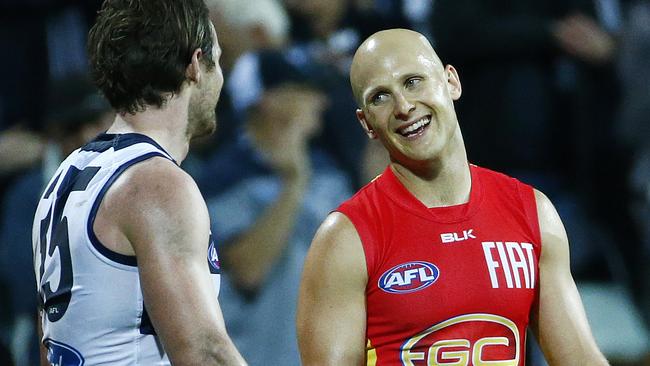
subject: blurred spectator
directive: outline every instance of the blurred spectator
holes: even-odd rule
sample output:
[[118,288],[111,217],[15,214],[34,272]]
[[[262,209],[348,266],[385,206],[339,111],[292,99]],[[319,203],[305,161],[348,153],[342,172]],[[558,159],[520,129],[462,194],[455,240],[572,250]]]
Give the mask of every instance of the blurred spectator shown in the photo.
[[647,264],[650,260],[650,119],[650,67],[648,63],[650,56],[650,1],[642,0],[636,2],[630,9],[628,23],[621,40],[621,57],[619,65],[619,70],[622,80],[624,97],[619,122],[617,126],[619,139],[632,150],[633,168],[631,179],[631,185],[635,196],[631,207],[636,226],[639,230],[641,235],[641,245],[635,248],[636,265],[639,269],[637,283],[646,322],[650,328],[650,269]]
[[0,280],[6,284],[10,301],[8,305],[11,321],[7,329],[2,332],[3,337],[8,340],[17,365],[33,365],[38,363],[38,343],[36,327],[37,294],[32,262],[32,239],[31,224],[38,201],[43,188],[62,159],[74,150],[108,127],[113,117],[110,107],[102,98],[85,76],[70,76],[53,84],[47,99],[47,111],[46,115],[48,139],[42,163],[30,171],[16,179],[6,192],[0,224]]
[[102,0],[2,0],[0,4],[0,52],[4,53],[0,60],[0,139],[0,154],[3,158],[0,164],[0,198],[17,174],[21,174],[39,162],[43,152],[45,142],[43,138],[45,99],[39,96],[46,95],[49,83],[64,76],[86,70],[85,41],[88,28]]
[[289,23],[288,17],[284,9],[277,0],[252,0],[248,1],[232,0],[205,0],[218,35],[222,53],[220,60],[225,82],[216,111],[218,123],[217,133],[208,138],[193,144],[192,153],[185,162],[184,166],[200,165],[202,160],[206,159],[238,135],[245,119],[245,108],[242,108],[242,103],[259,93],[259,86],[251,75],[255,75],[258,62],[258,52],[282,49],[288,41]]
[[244,170],[246,174],[220,194],[207,200],[216,240],[220,245],[223,272],[220,302],[229,332],[238,348],[251,365],[300,365],[295,332],[295,309],[303,261],[318,224],[334,207],[351,194],[351,185],[345,174],[338,169],[326,153],[310,146],[309,142],[321,127],[325,99],[321,93],[305,85],[281,81],[276,84],[267,84],[259,99],[252,104],[244,136],[221,151],[221,169],[210,174],[227,175],[234,170]]
[[647,62],[650,57],[650,1],[642,0],[636,2],[630,9],[627,25],[621,37],[621,55],[619,65],[619,71],[623,86],[623,100],[620,119],[617,128],[619,138],[627,145],[638,151],[644,149],[650,145],[650,98],[649,88],[650,82],[650,67]]
[[41,159],[44,147],[44,142],[40,134],[35,133],[18,126],[16,126],[0,132],[0,156],[4,157],[0,161],[0,176],[8,176],[29,168]]
[[85,40],[88,28],[102,0],[5,0],[0,2],[0,50],[5,51],[5,57],[0,58],[0,78],[3,82],[0,87],[0,131],[18,122],[24,123],[26,128],[39,130],[42,126],[42,118],[45,105],[43,98],[34,98],[35,95],[45,95],[49,81],[58,79],[67,75],[86,71]]
[[304,1],[284,0],[291,19],[291,43],[285,54],[288,61],[322,87],[331,103],[325,113],[323,130],[315,143],[329,151],[342,167],[354,180],[356,187],[362,183],[359,173],[361,169],[361,157],[367,141],[360,128],[356,128],[357,123],[354,116],[355,108],[347,77],[353,52],[360,42],[360,29],[365,28],[370,23],[374,26],[380,27],[377,17],[355,17],[356,9],[362,9],[370,14],[373,10],[368,1],[334,0],[330,1],[308,0]]
[[432,23],[434,40],[443,60],[456,66],[464,87],[463,96],[456,106],[466,139],[470,160],[488,167],[508,172],[533,167],[547,169],[552,165],[553,152],[550,148],[556,109],[553,61],[558,52],[557,46],[552,34],[553,23],[565,12],[563,1],[520,1],[516,2],[473,0],[437,0],[434,5]]

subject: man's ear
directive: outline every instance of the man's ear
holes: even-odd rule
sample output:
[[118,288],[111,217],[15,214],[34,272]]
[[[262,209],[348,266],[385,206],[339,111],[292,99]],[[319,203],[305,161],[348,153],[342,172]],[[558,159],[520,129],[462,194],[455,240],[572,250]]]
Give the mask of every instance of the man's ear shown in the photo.
[[200,61],[203,56],[203,51],[199,48],[197,48],[192,55],[190,64],[186,67],[186,78],[194,82],[199,83],[201,79],[201,74]]
[[445,68],[445,73],[447,77],[447,84],[450,95],[453,100],[458,100],[462,93],[462,88],[458,74],[455,68],[451,65],[447,65]]
[[357,118],[367,135],[370,139],[376,139],[377,137],[376,133],[368,123],[366,119],[365,114],[362,109],[358,109],[357,108],[356,113]]

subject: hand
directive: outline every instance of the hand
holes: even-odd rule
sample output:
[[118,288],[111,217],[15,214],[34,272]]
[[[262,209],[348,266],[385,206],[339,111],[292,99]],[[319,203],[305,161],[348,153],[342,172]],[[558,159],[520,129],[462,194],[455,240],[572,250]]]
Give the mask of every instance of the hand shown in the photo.
[[0,133],[0,156],[4,156],[0,164],[0,175],[5,173],[10,174],[18,170],[26,168],[36,163],[42,156],[45,145],[44,140],[38,134],[19,128],[12,128]]
[[319,93],[305,87],[290,84],[286,84],[266,92],[260,105],[260,112],[255,120],[251,122],[252,131],[257,144],[269,161],[275,171],[283,177],[288,178],[307,178],[311,172],[308,144],[310,140],[320,128],[322,112],[326,104],[325,98]]
[[576,57],[581,60],[595,64],[601,64],[609,62],[613,57],[616,46],[614,37],[608,33],[591,18],[581,14],[577,14],[565,18],[556,23],[552,30],[552,32],[559,44],[559,46],[569,54]]

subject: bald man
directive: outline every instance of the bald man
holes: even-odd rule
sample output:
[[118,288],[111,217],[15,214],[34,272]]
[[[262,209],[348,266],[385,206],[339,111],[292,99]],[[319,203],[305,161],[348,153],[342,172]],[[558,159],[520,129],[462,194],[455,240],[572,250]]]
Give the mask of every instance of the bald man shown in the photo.
[[508,176],[469,164],[454,107],[462,92],[458,74],[452,65],[444,66],[425,37],[412,31],[396,29],[375,33],[361,45],[354,56],[350,79],[359,106],[357,117],[369,138],[379,140],[391,156],[387,170],[327,217],[315,236],[305,264],[297,316],[299,341],[303,365],[525,365],[526,328],[530,325],[550,365],[608,365],[593,339],[569,266],[568,240],[561,221],[551,202],[541,192]]

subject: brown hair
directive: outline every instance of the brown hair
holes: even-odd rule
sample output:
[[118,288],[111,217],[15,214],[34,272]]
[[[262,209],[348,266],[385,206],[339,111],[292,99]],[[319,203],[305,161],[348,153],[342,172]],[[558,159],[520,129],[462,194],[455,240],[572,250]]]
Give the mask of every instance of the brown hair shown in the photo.
[[116,111],[131,114],[144,110],[147,105],[162,107],[170,97],[179,92],[182,85],[186,79],[185,71],[195,49],[200,48],[203,54],[202,61],[210,70],[216,65],[212,57],[213,39],[210,20],[207,8],[203,0],[106,0],[103,4],[96,21],[89,34],[88,47],[92,76],[96,84]]

